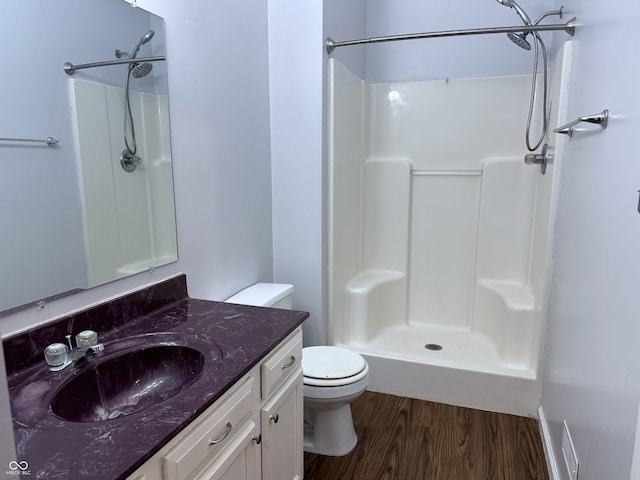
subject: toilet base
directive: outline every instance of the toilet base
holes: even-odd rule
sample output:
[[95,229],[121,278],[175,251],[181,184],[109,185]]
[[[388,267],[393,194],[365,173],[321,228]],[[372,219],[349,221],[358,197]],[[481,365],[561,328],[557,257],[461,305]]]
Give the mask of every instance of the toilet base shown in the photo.
[[350,405],[346,403],[334,409],[315,409],[305,406],[304,451],[327,456],[344,456],[351,452],[357,444],[357,437],[354,429]]

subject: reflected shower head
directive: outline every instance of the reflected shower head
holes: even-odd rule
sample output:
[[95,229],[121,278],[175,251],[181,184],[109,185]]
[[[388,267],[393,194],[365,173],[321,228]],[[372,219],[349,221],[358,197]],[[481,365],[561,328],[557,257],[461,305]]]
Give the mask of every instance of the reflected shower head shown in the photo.
[[521,48],[525,50],[531,50],[531,45],[526,39],[527,33],[523,32],[524,33],[514,33],[510,32],[506,34],[510,40],[514,43]]
[[139,64],[139,63],[132,66],[131,71],[131,75],[135,78],[141,78],[147,76],[151,72],[153,67],[151,63],[145,63]]
[[155,33],[153,30],[150,30],[147,32],[141,37],[140,42],[143,46],[145,44],[152,39]]
[[147,43],[152,39],[155,33],[153,30],[150,30],[144,34],[140,39],[138,43],[135,47],[132,53],[130,58],[136,58],[137,55],[140,48]]

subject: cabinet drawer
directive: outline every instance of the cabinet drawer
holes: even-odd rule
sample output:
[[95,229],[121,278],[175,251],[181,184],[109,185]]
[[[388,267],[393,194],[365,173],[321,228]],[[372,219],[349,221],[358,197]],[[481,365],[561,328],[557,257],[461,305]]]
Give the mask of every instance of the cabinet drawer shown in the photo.
[[302,353],[302,330],[298,328],[283,345],[270,355],[261,365],[261,390],[262,400],[266,399],[294,373],[298,371],[301,367]]
[[251,376],[241,381],[240,386],[227,396],[215,403],[211,413],[204,412],[204,420],[167,453],[163,455],[162,460],[164,475],[166,480],[184,480],[192,477],[193,473],[215,459],[224,452],[226,447],[234,442],[237,435],[242,433],[251,418],[256,407],[255,378]]
[[206,465],[205,469],[198,473],[197,480],[259,480],[261,477],[260,454],[260,446],[252,440],[259,435],[259,428],[254,421],[249,421],[242,428],[229,444],[213,461]]

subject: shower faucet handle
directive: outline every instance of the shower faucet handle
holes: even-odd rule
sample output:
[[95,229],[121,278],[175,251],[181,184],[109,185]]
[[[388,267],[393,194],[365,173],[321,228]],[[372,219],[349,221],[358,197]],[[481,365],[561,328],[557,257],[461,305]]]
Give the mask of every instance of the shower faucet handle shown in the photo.
[[525,164],[530,165],[541,165],[541,173],[544,175],[546,172],[546,167],[548,163],[551,163],[552,159],[551,155],[547,153],[548,149],[548,144],[544,144],[543,148],[541,153],[534,153],[526,154],[524,158]]
[[138,156],[130,151],[129,149],[126,149],[121,152],[120,162],[123,169],[129,173],[135,171],[138,165],[142,164],[142,159]]

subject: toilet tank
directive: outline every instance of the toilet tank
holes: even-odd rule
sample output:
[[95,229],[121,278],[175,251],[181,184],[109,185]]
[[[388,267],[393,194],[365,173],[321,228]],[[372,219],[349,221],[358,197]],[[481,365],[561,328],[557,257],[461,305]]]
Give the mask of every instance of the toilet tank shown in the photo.
[[224,302],[246,305],[258,306],[275,308],[288,309],[292,309],[292,296],[294,289],[293,285],[287,284],[265,283],[257,283],[239,292],[226,300]]

